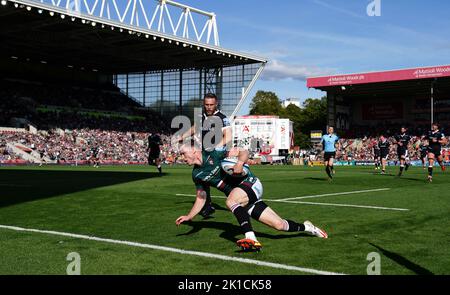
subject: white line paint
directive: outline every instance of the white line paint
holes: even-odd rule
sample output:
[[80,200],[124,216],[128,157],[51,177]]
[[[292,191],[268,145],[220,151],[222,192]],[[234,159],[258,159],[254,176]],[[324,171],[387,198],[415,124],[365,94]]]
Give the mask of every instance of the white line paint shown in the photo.
[[125,245],[135,247],[144,248],[163,251],[181,254],[185,255],[198,256],[213,259],[249,264],[268,267],[277,269],[281,269],[313,274],[326,275],[343,275],[342,273],[338,273],[325,271],[282,264],[263,261],[236,257],[204,252],[194,251],[162,246],[128,241],[108,239],[91,236],[70,233],[53,231],[33,229],[18,227],[14,226],[0,225],[0,229],[4,229],[16,231],[37,233],[81,239],[107,243]]
[[277,199],[277,201],[284,201],[297,200],[309,198],[315,198],[329,196],[348,195],[353,194],[357,194],[373,192],[386,191],[391,189],[389,188],[382,188],[378,189],[363,190],[355,191],[344,192],[332,193],[316,195],[313,195],[297,197],[281,199]]
[[382,207],[374,206],[356,205],[348,204],[328,203],[307,202],[301,201],[293,201],[273,200],[265,200],[268,201],[281,202],[285,203],[302,204],[315,205],[328,206],[349,207],[359,208],[374,209],[382,210],[403,211],[409,211],[409,209],[400,208]]
[[[327,206],[348,207],[358,208],[383,210],[400,211],[409,211],[409,209],[399,208],[384,207],[374,206],[356,205],[348,204],[328,203],[324,203],[308,202],[291,200],[279,199],[264,199],[264,201],[269,202],[277,202],[282,203],[299,204],[316,205]],[[196,197],[196,195],[190,194],[175,194],[178,196]],[[226,197],[224,196],[210,196],[213,198],[219,198],[226,199]]]

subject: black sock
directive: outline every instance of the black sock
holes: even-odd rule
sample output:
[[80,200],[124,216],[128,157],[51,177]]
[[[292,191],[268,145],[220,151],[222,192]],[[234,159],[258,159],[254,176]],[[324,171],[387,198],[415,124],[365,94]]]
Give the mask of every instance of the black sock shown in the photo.
[[231,210],[235,216],[244,234],[248,232],[254,231],[253,230],[250,221],[250,217],[248,213],[241,205],[237,204],[233,206],[232,206]]
[[403,173],[404,167],[405,166],[400,166],[400,173]]
[[428,172],[429,176],[433,176],[433,167],[428,167]]
[[326,172],[329,178],[332,178],[331,171],[329,166],[326,166]]
[[289,220],[284,220],[286,224],[285,231],[290,232],[301,232],[305,231],[305,227],[304,224],[300,224],[296,222]]
[[333,164],[331,167],[330,165],[331,172],[333,172],[334,168]]

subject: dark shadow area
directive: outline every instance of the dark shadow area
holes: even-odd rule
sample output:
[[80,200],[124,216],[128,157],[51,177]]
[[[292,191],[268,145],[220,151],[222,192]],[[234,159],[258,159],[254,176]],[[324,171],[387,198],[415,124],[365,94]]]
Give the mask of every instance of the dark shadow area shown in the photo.
[[420,266],[398,254],[393,252],[391,252],[383,248],[372,243],[368,243],[372,246],[378,249],[382,254],[395,262],[400,265],[410,270],[416,274],[419,275],[434,275],[432,272]]
[[[182,236],[191,235],[196,233],[203,229],[209,228],[223,231],[219,236],[222,238],[234,243],[243,237],[242,229],[239,226],[229,223],[213,221],[191,221],[184,223],[180,226],[186,225],[192,227],[190,231],[182,234],[178,234],[177,236]],[[274,240],[290,238],[301,237],[314,237],[310,235],[302,232],[298,233],[289,233],[287,232],[283,234],[269,234],[265,233],[255,232],[255,235],[259,238],[265,238]]]
[[[222,211],[229,211],[229,209],[218,204],[213,202],[212,205],[216,210],[217,212],[217,210]],[[188,201],[182,201],[180,202],[176,202],[176,204],[180,204],[189,203],[193,205],[196,202]],[[224,201],[225,203],[225,198]],[[193,198],[195,198],[194,196]]]
[[43,170],[2,170],[0,172],[0,208],[31,201],[59,196],[59,195],[68,194],[91,189],[141,180],[156,177],[160,177],[158,173],[119,172],[105,171],[65,171]]
[[[213,202],[212,205],[216,210],[225,211],[231,211],[226,207],[224,207],[218,204]],[[225,203],[225,198],[224,201]]]

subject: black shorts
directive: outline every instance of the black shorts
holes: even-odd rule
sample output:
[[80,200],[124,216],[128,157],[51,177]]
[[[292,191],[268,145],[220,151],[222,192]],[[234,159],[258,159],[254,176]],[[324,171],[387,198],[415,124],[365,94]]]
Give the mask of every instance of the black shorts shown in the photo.
[[422,159],[426,158],[428,154],[428,150],[422,150],[420,153],[420,158]]
[[408,155],[408,153],[407,149],[401,148],[400,147],[397,151],[398,158],[400,159],[404,157],[405,159]]
[[159,158],[160,156],[160,152],[158,149],[157,151],[149,153],[148,158],[149,162],[152,161],[153,161]]
[[328,161],[332,158],[334,159],[336,155],[336,152],[325,152],[324,155],[324,160],[327,161]]
[[381,152],[380,155],[380,159],[387,159],[389,154],[389,152],[385,151],[387,152]]
[[441,148],[430,148],[428,152],[434,154],[435,157],[437,157],[441,155]]
[[374,158],[376,159],[380,158],[380,155],[381,153],[379,149],[375,149],[374,152]]

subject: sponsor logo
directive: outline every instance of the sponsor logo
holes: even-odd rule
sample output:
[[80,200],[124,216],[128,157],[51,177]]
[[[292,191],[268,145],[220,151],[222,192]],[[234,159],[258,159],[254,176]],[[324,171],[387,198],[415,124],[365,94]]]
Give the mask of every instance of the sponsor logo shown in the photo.
[[365,75],[347,75],[345,76],[338,76],[330,77],[327,81],[330,85],[334,85],[351,84],[356,82],[360,82],[365,80]]
[[439,67],[420,69],[414,71],[413,75],[417,78],[437,77],[446,75],[450,75],[450,66],[446,67]]

